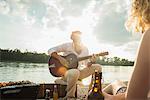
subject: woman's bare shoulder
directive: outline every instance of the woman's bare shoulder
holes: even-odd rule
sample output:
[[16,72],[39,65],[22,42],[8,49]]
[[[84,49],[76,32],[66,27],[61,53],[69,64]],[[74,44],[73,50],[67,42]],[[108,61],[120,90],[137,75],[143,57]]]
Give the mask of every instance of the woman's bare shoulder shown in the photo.
[[143,41],[150,41],[150,27],[148,30],[144,32],[143,37]]
[[149,37],[150,35],[150,27],[148,30],[144,32],[144,36],[147,37]]

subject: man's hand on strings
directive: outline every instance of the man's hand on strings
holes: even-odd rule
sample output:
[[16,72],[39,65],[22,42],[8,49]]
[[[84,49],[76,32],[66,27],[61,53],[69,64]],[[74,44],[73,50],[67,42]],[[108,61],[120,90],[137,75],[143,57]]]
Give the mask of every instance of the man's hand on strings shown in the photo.
[[54,52],[50,55],[52,56],[60,61],[60,62],[63,66],[68,67],[68,63],[66,59],[62,57],[55,52]]

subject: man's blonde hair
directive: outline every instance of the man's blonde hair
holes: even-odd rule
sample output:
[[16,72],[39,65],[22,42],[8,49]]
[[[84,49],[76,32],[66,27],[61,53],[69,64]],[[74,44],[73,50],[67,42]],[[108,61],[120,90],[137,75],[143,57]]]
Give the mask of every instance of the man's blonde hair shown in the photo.
[[150,23],[150,0],[132,0],[132,4],[130,12],[128,19],[126,23],[126,26],[129,31],[131,29],[135,32],[141,32],[143,33],[146,29],[146,25],[149,25]]

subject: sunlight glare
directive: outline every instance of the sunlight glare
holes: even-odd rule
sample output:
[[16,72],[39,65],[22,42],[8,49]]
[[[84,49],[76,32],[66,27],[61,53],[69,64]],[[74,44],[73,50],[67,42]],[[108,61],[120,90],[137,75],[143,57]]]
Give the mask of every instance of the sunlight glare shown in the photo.
[[82,84],[85,86],[89,85],[91,81],[91,76],[88,77],[82,80]]

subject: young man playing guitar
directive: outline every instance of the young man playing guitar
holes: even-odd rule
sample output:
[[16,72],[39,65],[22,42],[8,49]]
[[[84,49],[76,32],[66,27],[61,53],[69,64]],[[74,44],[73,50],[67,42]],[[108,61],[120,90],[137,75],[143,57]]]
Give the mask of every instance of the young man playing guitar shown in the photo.
[[[61,79],[56,79],[56,81],[55,82],[59,84],[60,83],[67,83],[67,93],[65,98],[67,99],[70,98],[75,97],[76,85],[77,81],[80,80],[81,80],[93,74],[94,74],[95,69],[96,70],[100,71],[99,72],[99,74],[102,70],[101,66],[98,64],[94,64],[95,60],[96,62],[95,56],[92,56],[90,60],[89,62],[89,60],[85,60],[80,62],[79,63],[78,69],[73,69],[65,70],[60,74],[62,75]],[[67,63],[65,59],[61,56],[60,56],[56,53],[63,52],[63,55],[68,55],[66,54],[74,53],[77,57],[81,57],[89,55],[89,51],[88,51],[87,47],[85,47],[81,41],[81,32],[79,31],[73,31],[71,35],[71,38],[72,42],[70,43],[65,43],[58,46],[52,48],[48,50],[48,54],[51,56],[55,57],[57,59],[63,64],[65,65]],[[81,67],[81,64],[87,66],[84,68],[79,70],[79,67]]]

